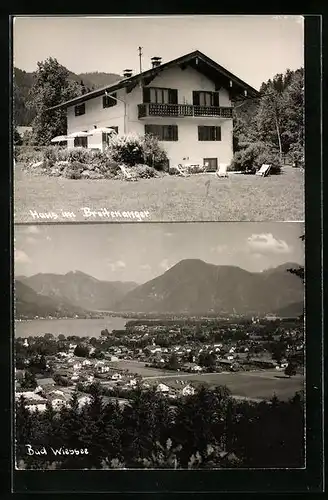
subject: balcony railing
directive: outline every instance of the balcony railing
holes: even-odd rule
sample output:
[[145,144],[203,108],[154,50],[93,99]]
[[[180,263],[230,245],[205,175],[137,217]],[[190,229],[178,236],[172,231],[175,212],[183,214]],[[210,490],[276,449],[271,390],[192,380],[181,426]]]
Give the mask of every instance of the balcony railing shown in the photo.
[[190,117],[194,116],[199,117],[211,117],[232,118],[232,107],[205,106],[184,104],[167,104],[147,103],[147,104],[138,104],[138,118],[153,117],[153,116],[162,117],[170,116],[181,117]]

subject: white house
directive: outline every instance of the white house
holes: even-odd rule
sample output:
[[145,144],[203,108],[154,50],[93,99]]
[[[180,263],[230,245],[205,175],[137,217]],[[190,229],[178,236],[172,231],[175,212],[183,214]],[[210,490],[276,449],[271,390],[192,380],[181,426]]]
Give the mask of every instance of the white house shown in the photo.
[[255,98],[259,92],[201,52],[197,50],[165,63],[161,63],[161,58],[152,58],[150,68],[134,76],[130,70],[125,71],[122,79],[113,84],[93,91],[50,108],[50,110],[67,109],[67,135],[77,132],[90,132],[94,135],[69,139],[68,146],[81,146],[103,150],[108,140],[108,134],[96,131],[105,127],[114,128],[118,134],[133,133],[141,134],[150,133],[158,137],[166,151],[171,165],[184,164],[204,165],[209,170],[216,170],[218,163],[230,163],[233,153],[233,129],[232,110],[234,101],[239,98]]
[[157,392],[166,393],[168,393],[170,390],[170,388],[166,385],[162,383],[159,383],[156,388]]
[[194,395],[195,393],[195,388],[192,386],[188,384],[180,390],[180,394],[184,396],[190,395]]

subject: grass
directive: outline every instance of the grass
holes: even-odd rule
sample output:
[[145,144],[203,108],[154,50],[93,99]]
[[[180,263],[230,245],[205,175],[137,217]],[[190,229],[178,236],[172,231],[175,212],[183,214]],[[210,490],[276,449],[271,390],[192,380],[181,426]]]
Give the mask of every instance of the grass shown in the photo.
[[138,373],[151,384],[158,383],[169,383],[179,379],[192,382],[203,383],[210,386],[221,385],[226,385],[234,396],[255,399],[270,399],[275,394],[279,399],[284,400],[294,396],[295,392],[302,390],[304,383],[304,378],[301,374],[290,378],[284,378],[282,373],[273,370],[249,372],[231,372],[195,374],[189,373],[167,371],[154,368],[144,367],[144,363],[133,361],[119,361],[117,364],[118,368],[127,369],[133,373]]
[[94,211],[105,207],[110,211],[141,211],[148,210],[150,214],[147,220],[152,221],[288,221],[304,219],[304,193],[303,184],[304,174],[298,169],[285,167],[281,175],[262,178],[258,176],[231,175],[227,178],[218,179],[215,175],[199,174],[185,178],[173,176],[165,176],[161,178],[140,180],[136,182],[130,182],[118,180],[74,180],[41,176],[33,176],[22,171],[18,163],[15,168],[14,180],[15,212],[14,216],[15,222],[47,222],[47,220],[36,220],[30,215],[29,210],[35,210],[39,212],[55,212],[58,216],[55,222],[68,220],[61,216],[61,210],[74,212],[76,216],[73,221],[123,221],[127,219],[111,219],[100,217],[84,218],[81,208],[88,207]]
[[[186,381],[201,383],[211,386],[221,385],[226,386],[231,392],[233,396],[255,399],[270,399],[275,394],[279,399],[284,400],[294,396],[295,392],[299,391],[303,389],[303,377],[299,375],[291,378],[277,378],[274,373],[258,371],[256,372],[215,373],[201,374],[190,374],[180,377],[178,374],[176,378],[182,378]],[[161,382],[165,384],[165,380],[170,381],[164,377],[158,377],[155,382]]]

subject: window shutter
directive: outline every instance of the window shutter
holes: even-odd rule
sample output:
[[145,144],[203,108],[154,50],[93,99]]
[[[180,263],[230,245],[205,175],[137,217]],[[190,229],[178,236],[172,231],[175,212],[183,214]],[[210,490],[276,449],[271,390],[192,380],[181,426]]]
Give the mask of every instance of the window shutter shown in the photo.
[[169,89],[168,92],[168,103],[171,104],[177,104],[178,102],[178,93],[177,89]]
[[178,141],[178,127],[177,125],[173,125],[172,128],[172,140],[177,141]]
[[219,107],[220,103],[219,105],[219,92],[213,92],[213,106]]
[[202,128],[204,127],[198,126],[198,140],[201,141],[202,139]]
[[216,128],[216,139],[217,141],[221,141],[221,127],[219,126],[217,127]]
[[150,88],[146,87],[143,87],[143,103],[150,103]]
[[200,104],[199,93],[198,91],[193,91],[193,105],[198,105]]
[[151,125],[147,124],[145,124],[145,134],[151,134]]

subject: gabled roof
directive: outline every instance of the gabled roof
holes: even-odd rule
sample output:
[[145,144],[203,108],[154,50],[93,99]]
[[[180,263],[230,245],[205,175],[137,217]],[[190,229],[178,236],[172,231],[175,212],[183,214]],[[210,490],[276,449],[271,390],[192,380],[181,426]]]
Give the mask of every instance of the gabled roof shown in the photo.
[[233,95],[238,95],[246,90],[249,97],[255,97],[259,96],[259,92],[255,89],[224,68],[201,52],[197,50],[180,57],[140,73],[128,78],[123,78],[109,85],[82,95],[52,107],[49,110],[64,108],[82,103],[86,101],[105,94],[105,92],[114,92],[119,89],[126,88],[130,91],[139,83],[143,85],[148,85],[160,72],[173,66],[178,65],[183,69],[190,66],[204,74],[216,83],[217,89],[221,86],[230,87],[230,80],[232,83],[231,91]]

